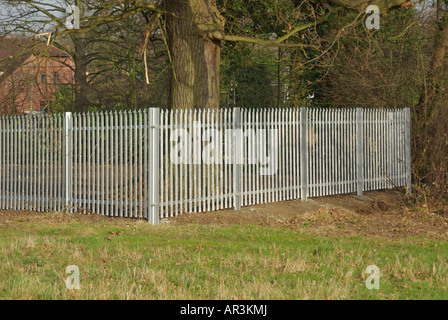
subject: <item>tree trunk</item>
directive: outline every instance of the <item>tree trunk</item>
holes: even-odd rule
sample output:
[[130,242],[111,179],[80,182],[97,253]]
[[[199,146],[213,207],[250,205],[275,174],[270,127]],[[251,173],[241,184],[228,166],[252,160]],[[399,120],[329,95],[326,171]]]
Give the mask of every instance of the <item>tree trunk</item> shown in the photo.
[[86,46],[85,39],[82,34],[78,35],[76,34],[72,37],[74,44],[75,49],[74,56],[75,72],[74,76],[75,84],[75,112],[87,112],[89,104],[87,94],[87,65]]
[[224,20],[217,9],[215,0],[165,0],[166,11],[171,13],[166,15],[166,25],[168,36],[168,44],[170,57],[172,65],[172,71],[169,100],[171,109],[215,108],[219,108],[220,45],[220,41],[214,40],[210,34],[214,32],[223,32]]
[[[75,112],[88,112],[89,103],[87,93],[88,86],[87,81],[87,69],[88,59],[86,53],[86,45],[87,45],[85,33],[78,33],[76,32],[71,35],[72,40],[74,44],[74,53],[73,57],[75,66],[75,72],[74,76],[75,84]],[[83,1],[76,1],[76,5],[78,6],[80,12],[80,17],[83,17],[84,13],[84,5]],[[81,20],[81,28],[82,26],[82,18]]]

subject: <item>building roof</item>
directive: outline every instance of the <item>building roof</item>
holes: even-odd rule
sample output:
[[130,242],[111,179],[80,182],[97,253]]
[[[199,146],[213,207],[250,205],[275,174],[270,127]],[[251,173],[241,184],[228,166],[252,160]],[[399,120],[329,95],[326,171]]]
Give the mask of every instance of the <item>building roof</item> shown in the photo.
[[28,58],[32,56],[44,56],[56,58],[69,57],[71,56],[69,54],[53,46],[47,47],[47,44],[35,38],[17,37],[8,37],[0,39],[0,82],[5,79],[18,68],[23,65]]

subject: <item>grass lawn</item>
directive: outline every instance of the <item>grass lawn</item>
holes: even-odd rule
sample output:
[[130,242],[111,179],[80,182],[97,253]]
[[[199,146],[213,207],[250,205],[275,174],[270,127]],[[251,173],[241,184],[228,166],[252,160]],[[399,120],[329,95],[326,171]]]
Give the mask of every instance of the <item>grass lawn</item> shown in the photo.
[[[194,224],[182,226],[163,225],[156,227],[150,226],[144,221],[83,217],[68,217],[61,214],[36,214],[28,219],[13,218],[0,226],[0,298],[5,299],[408,299],[443,299],[448,297],[448,242],[418,237],[390,241],[384,239],[361,237],[325,237],[283,227],[251,225],[247,226],[210,226]],[[80,270],[81,290],[67,290],[65,285],[67,265],[77,265]],[[377,265],[381,271],[380,290],[368,290],[364,282],[368,276],[365,272],[368,265]]]

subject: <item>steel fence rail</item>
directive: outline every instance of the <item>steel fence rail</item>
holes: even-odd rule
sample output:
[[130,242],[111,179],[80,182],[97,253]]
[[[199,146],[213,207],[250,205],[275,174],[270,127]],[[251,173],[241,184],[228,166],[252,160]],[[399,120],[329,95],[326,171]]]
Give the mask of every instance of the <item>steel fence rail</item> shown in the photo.
[[166,110],[152,109],[135,111],[25,115],[0,117],[0,210],[66,211],[117,217],[143,218],[156,225],[161,219],[186,213],[204,212],[272,202],[349,193],[356,193],[360,196],[366,191],[405,187],[411,189],[410,109],[324,109],[314,108],[248,109],[233,108],[210,110]]

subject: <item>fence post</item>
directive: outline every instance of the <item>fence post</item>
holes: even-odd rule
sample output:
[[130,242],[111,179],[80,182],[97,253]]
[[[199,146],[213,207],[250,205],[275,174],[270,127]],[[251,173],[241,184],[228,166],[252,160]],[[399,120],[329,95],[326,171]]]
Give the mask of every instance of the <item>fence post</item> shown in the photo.
[[405,111],[406,122],[405,125],[406,126],[405,131],[405,141],[406,155],[405,153],[406,161],[406,184],[407,190],[405,191],[409,194],[413,193],[412,192],[412,165],[411,160],[412,162],[411,147],[411,127],[410,108],[406,108]]
[[73,183],[72,178],[72,147],[73,125],[73,120],[71,112],[65,112],[64,122],[64,126],[65,152],[65,160],[64,162],[65,166],[65,170],[64,175],[65,179],[66,209],[70,213],[72,209],[72,187]]
[[301,192],[301,200],[306,202],[308,195],[308,131],[308,115],[307,117],[308,112],[306,107],[302,107],[300,110],[300,160]]
[[243,141],[237,141],[242,139],[241,126],[241,110],[238,106],[233,109],[233,141],[232,145],[233,163],[233,174],[234,196],[234,206],[237,211],[241,210],[242,202],[242,188],[241,184],[242,170],[242,162],[241,164],[243,158],[242,151],[243,150],[242,145]]
[[356,144],[357,142],[356,151],[357,177],[357,196],[363,196],[363,188],[364,181],[363,162],[364,162],[363,155],[363,139],[364,141],[363,132],[363,108],[357,108],[356,111]]
[[150,128],[149,129],[149,154],[150,152],[149,161],[149,204],[148,221],[150,224],[157,225],[159,224],[159,174],[160,144],[159,138],[160,108],[150,108],[149,121]]

